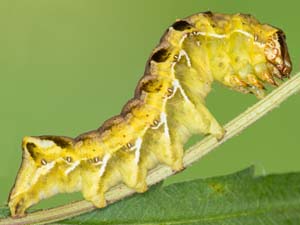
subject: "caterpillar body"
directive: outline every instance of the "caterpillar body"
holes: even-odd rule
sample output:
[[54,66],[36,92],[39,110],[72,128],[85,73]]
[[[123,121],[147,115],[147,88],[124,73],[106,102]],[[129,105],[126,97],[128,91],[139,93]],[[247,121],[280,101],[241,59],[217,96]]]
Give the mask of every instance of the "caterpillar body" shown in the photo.
[[204,12],[177,21],[167,29],[160,42],[151,55],[147,63],[144,75],[138,83],[134,97],[125,105],[120,114],[106,121],[99,129],[91,131],[74,138],[54,136],[24,137],[22,145],[23,153],[23,160],[16,181],[9,198],[9,205],[12,216],[23,216],[27,208],[43,199],[58,193],[67,192],[82,191],[84,198],[92,203],[97,207],[106,207],[105,192],[118,183],[122,182],[139,192],[147,191],[146,177],[147,171],[160,163],[166,164],[176,171],[183,170],[183,145],[192,134],[211,134],[218,139],[222,139],[224,130],[205,106],[205,99],[211,88],[211,84],[215,79],[230,88],[245,93],[252,93],[261,98],[264,93],[264,82],[276,86],[278,80],[289,76],[292,67],[283,31],[279,29],[266,24],[261,24],[250,15],[240,14],[229,15]]

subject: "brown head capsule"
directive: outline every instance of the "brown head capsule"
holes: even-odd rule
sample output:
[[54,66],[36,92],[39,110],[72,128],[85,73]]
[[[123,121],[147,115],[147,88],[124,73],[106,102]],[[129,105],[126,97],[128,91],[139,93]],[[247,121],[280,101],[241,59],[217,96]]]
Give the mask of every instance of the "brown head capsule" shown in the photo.
[[266,58],[269,62],[270,63],[278,69],[282,77],[288,77],[292,69],[292,65],[288,51],[287,45],[286,42],[286,37],[283,31],[279,30],[274,34],[270,36],[265,46],[265,54]]

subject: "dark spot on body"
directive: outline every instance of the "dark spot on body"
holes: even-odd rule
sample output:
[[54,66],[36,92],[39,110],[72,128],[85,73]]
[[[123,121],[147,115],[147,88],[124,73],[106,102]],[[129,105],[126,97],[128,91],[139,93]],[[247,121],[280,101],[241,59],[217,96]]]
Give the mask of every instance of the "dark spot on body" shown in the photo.
[[152,129],[153,128],[157,127],[160,123],[161,122],[157,119],[155,119],[151,125]]
[[155,90],[158,92],[160,91],[163,85],[162,84],[157,87],[156,88]]
[[170,54],[170,53],[167,49],[163,48],[157,51],[152,55],[151,60],[157,62],[164,62],[169,58]]
[[[73,161],[71,157],[69,156],[67,156],[66,159],[67,162],[71,163]],[[93,151],[95,151],[94,148]]]
[[133,147],[132,143],[127,143],[126,145],[128,149],[131,149]]
[[22,214],[23,213],[23,209],[22,205],[23,205],[25,201],[23,197],[16,205],[15,208],[15,214],[18,215]]
[[156,76],[144,76],[140,81],[135,92],[135,96],[140,96],[142,91],[149,93],[152,93],[157,92],[161,90],[163,86],[163,81],[162,81]]
[[42,159],[41,162],[42,165],[47,165],[47,161],[44,159]]
[[169,97],[174,93],[174,89],[175,88],[171,87],[167,89],[167,93],[168,91],[167,96]]
[[33,151],[33,149],[37,146],[33,143],[30,143],[30,142],[26,144],[26,147],[28,151]]
[[210,11],[206,11],[202,13],[202,14],[206,16],[211,17],[213,16],[213,13]]
[[37,146],[33,143],[30,142],[26,144],[26,148],[28,152],[33,159],[36,159],[37,158],[37,154],[34,150],[36,147]]
[[192,28],[192,25],[187,22],[183,20],[182,20],[175,22],[172,26],[175,30],[182,31],[187,30]]
[[71,144],[69,140],[65,140],[67,139],[59,136],[40,136],[39,138],[42,140],[48,140],[52,141],[58,146],[62,148],[66,148],[71,146]]
[[154,120],[153,123],[156,127],[159,123],[157,120]]

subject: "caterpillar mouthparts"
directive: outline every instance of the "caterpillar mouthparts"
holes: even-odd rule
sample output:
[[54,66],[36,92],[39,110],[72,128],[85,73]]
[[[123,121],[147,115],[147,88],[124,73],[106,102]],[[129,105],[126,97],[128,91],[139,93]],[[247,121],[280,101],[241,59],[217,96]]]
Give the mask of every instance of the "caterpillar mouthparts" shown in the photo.
[[24,216],[27,209],[41,200],[59,193],[81,191],[85,199],[92,202],[96,207],[106,207],[105,192],[118,183],[122,182],[139,193],[147,190],[146,176],[148,170],[160,163],[166,164],[176,171],[183,170],[183,146],[192,134],[211,134],[219,140],[224,136],[224,130],[205,106],[205,99],[211,88],[211,83],[215,80],[232,89],[245,93],[253,93],[259,98],[264,96],[265,83],[277,86],[278,80],[288,77],[292,68],[284,33],[279,29],[265,24],[261,24],[250,15],[240,14],[230,15],[204,12],[177,21],[167,29],[160,42],[151,55],[147,63],[144,75],[138,83],[134,97],[125,105],[120,114],[106,121],[99,129],[91,131],[74,138],[54,136],[24,137],[22,145],[23,153],[23,160],[17,176],[15,184],[9,196],[9,205],[12,217]]

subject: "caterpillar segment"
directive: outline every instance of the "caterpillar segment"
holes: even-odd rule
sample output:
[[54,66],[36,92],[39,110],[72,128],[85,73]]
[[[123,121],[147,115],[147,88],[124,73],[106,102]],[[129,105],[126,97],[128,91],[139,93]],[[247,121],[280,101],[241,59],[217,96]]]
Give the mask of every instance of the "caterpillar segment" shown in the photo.
[[22,146],[23,152],[23,160],[14,186],[9,197],[9,205],[12,217],[24,216],[26,209],[44,199],[59,193],[81,191],[85,199],[90,201],[98,208],[106,207],[105,192],[122,181],[128,186],[138,192],[143,192],[147,190],[146,176],[148,170],[160,163],[168,165],[175,171],[183,170],[183,146],[192,134],[211,134],[219,140],[223,137],[225,131],[205,106],[205,99],[211,88],[211,84],[215,80],[232,89],[245,93],[253,93],[259,98],[263,97],[266,83],[275,86],[279,85],[281,79],[288,77],[292,67],[289,56],[284,33],[279,29],[266,24],[261,24],[251,16],[242,14],[229,15],[204,12],[177,21],[167,29],[160,42],[151,55],[147,63],[144,74],[136,88],[134,98],[125,105],[120,114],[106,121],[99,129],[85,133],[75,138],[56,136],[24,137]]

